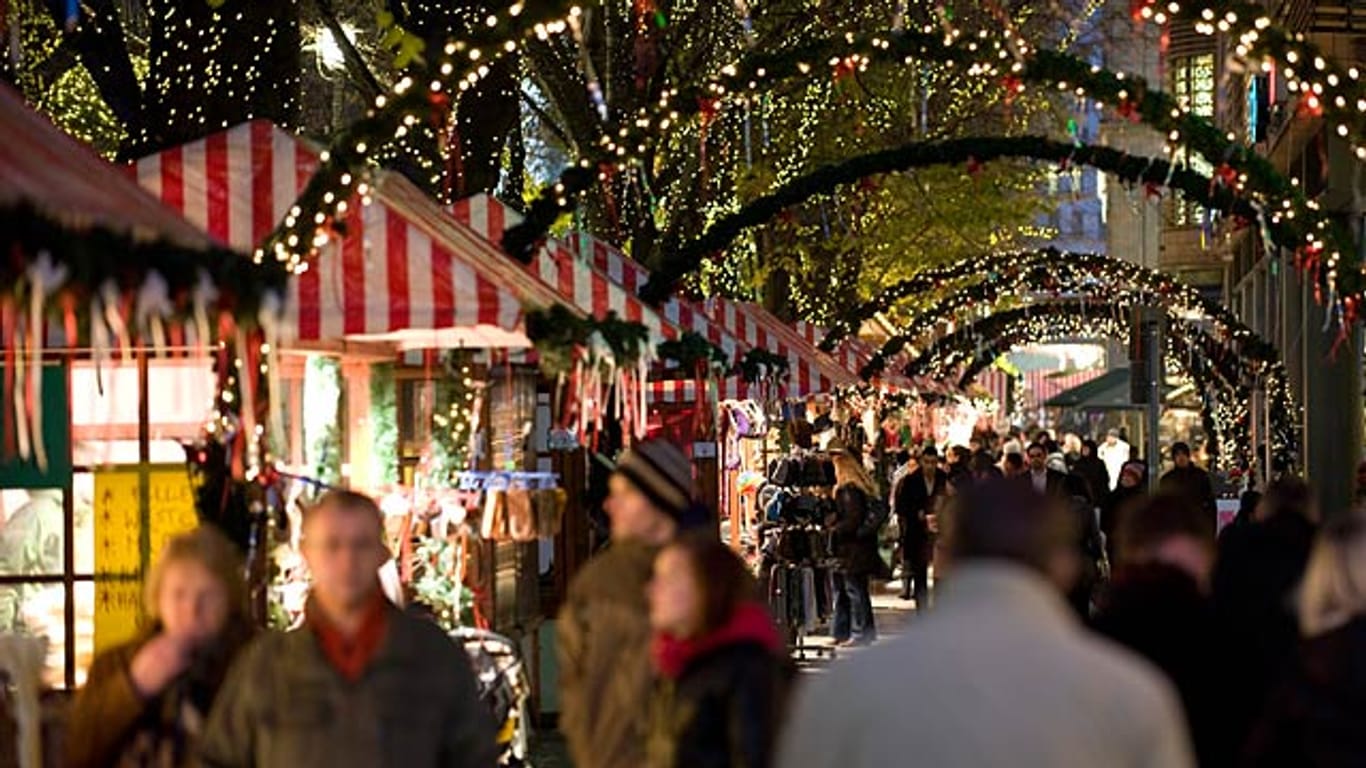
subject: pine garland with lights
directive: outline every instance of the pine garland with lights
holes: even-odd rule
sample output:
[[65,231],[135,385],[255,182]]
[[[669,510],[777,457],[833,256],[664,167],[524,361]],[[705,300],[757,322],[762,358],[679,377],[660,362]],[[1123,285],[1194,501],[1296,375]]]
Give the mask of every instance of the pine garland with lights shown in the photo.
[[[747,101],[758,91],[766,92],[785,77],[809,75],[812,61],[827,63],[833,70],[865,68],[871,59],[940,61],[968,66],[986,77],[1000,77],[1009,90],[1018,90],[1027,82],[1051,84],[1112,106],[1121,116],[1151,125],[1169,135],[1168,153],[1175,146],[1198,152],[1218,167],[1211,184],[1249,194],[1249,203],[1235,212],[1240,220],[1256,221],[1266,233],[1279,232],[1284,221],[1299,219],[1288,236],[1274,239],[1308,258],[1299,261],[1314,271],[1321,298],[1341,303],[1347,321],[1355,320],[1358,293],[1366,286],[1356,269],[1337,270],[1342,258],[1353,264],[1356,251],[1351,233],[1319,212],[1317,206],[1251,148],[1237,144],[1206,119],[1193,113],[1167,94],[1150,88],[1142,79],[1111,73],[1059,51],[1036,51],[1018,37],[1003,43],[995,34],[965,35],[954,29],[946,35],[933,27],[858,38],[851,35],[836,36],[778,53],[757,53],[721,69],[722,76],[698,85],[666,92],[654,112],[644,109],[618,137],[605,137],[603,154],[619,174],[632,164],[649,136],[698,113],[715,114],[727,93],[742,93]],[[1238,55],[1293,64],[1299,57],[1311,62],[1331,88],[1344,87],[1330,101],[1345,120],[1337,128],[1339,136],[1362,136],[1361,115],[1350,113],[1351,103],[1366,114],[1366,91],[1355,102],[1357,70],[1338,72],[1315,48],[1282,32],[1254,6],[1242,5],[1243,13],[1227,13],[1228,3],[1193,3],[1180,10],[1183,18],[1196,19],[1210,28],[1240,33]],[[682,273],[660,280],[648,291],[655,296],[664,296],[680,276],[696,266],[690,263]],[[1311,108],[1323,89],[1319,82],[1305,86]],[[1325,240],[1334,248],[1325,255]]]
[[404,75],[388,93],[380,95],[365,116],[340,132],[320,156],[320,165],[288,215],[257,253],[258,261],[269,255],[295,270],[305,268],[305,259],[330,240],[333,232],[341,232],[344,215],[354,195],[368,196],[365,176],[375,152],[408,134],[414,127],[426,122],[445,127],[450,119],[452,98],[473,86],[490,72],[489,62],[518,49],[521,41],[529,37],[547,38],[568,28],[566,19],[580,15],[579,7],[570,0],[542,0],[532,3],[517,2],[500,12],[492,13],[467,38],[448,41],[438,52],[426,51],[429,66],[413,75]]
[[[1199,312],[1227,329],[1241,327],[1241,323],[1230,310],[1169,275],[1102,254],[1067,252],[1047,248],[1032,251],[989,253],[951,265],[924,271],[885,290],[860,306],[851,309],[830,327],[820,346],[827,351],[856,331],[866,319],[892,310],[900,301],[959,290],[961,281],[987,280],[999,294],[988,293],[983,295],[1016,294],[1025,291],[1052,292],[1084,290],[1092,294],[1106,290],[1137,293],[1191,312]],[[966,306],[961,300],[954,307]]]
[[745,382],[752,384],[760,382],[766,379],[781,381],[789,376],[790,368],[790,363],[787,358],[760,347],[753,347],[745,352],[741,357],[737,365],[737,371]]
[[[213,246],[197,249],[165,240],[147,241],[103,226],[73,227],[59,222],[27,204],[0,206],[0,243],[14,256],[47,254],[55,268],[66,270],[62,290],[80,306],[88,306],[91,296],[110,283],[122,293],[136,293],[153,272],[163,278],[176,313],[167,319],[191,319],[193,309],[191,298],[206,277],[218,293],[217,307],[234,315],[240,327],[253,327],[268,300],[278,303],[284,295],[288,272],[276,264],[257,265],[233,251]],[[27,301],[27,258],[0,258],[0,286],[17,302]],[[53,313],[60,307],[60,302],[48,302]]]
[[657,349],[657,358],[666,363],[673,363],[684,372],[707,371],[728,372],[731,362],[722,349],[694,331],[685,331],[679,339],[661,342]]
[[527,334],[538,353],[541,369],[549,375],[563,375],[571,372],[580,353],[597,339],[605,343],[612,354],[617,367],[634,366],[648,350],[649,330],[643,324],[623,320],[610,310],[602,319],[580,316],[563,305],[556,304],[549,308],[528,311],[526,315]]
[[[1179,190],[1185,197],[1209,208],[1244,216],[1257,216],[1250,203],[1227,188],[1215,187],[1209,177],[1187,168],[1177,169],[1170,162],[1134,155],[1112,148],[1054,141],[1040,136],[1013,137],[970,137],[943,141],[911,142],[894,148],[855,157],[816,170],[782,185],[716,221],[700,237],[664,250],[671,254],[653,273],[653,279],[641,291],[642,298],[655,303],[666,298],[681,278],[696,269],[709,254],[722,250],[745,230],[774,218],[790,206],[872,176],[934,165],[975,165],[1004,158],[1025,158],[1090,166],[1111,173],[1127,183],[1139,183]],[[1303,241],[1299,219],[1270,226],[1275,241],[1293,248]]]

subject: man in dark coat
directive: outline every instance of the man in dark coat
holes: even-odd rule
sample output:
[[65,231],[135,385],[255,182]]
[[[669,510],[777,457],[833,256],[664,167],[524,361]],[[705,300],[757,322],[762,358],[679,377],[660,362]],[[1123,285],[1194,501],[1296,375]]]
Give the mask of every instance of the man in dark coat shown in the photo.
[[468,655],[437,626],[398,609],[383,596],[376,573],[389,556],[384,543],[382,512],[372,499],[350,491],[330,491],[303,514],[301,547],[313,580],[306,610],[307,626],[287,633],[267,633],[238,658],[217,698],[200,743],[198,764],[210,768],[277,768],[392,765],[421,765],[451,768],[490,768],[497,763],[495,728],[488,710],[481,701]]
[[1201,513],[1182,498],[1165,495],[1144,500],[1120,521],[1118,536],[1118,557],[1112,579],[1098,602],[1098,611],[1091,624],[1096,630],[1148,659],[1171,680],[1179,694],[1201,766],[1231,765],[1235,747],[1229,739],[1223,701],[1225,668],[1216,630],[1214,607],[1207,590],[1214,556],[1212,533],[1204,527]]
[[1300,633],[1292,609],[1292,592],[1301,579],[1316,533],[1312,493],[1305,483],[1295,478],[1283,478],[1269,485],[1257,508],[1252,525],[1231,526],[1221,538],[1213,578],[1213,593],[1223,647],[1237,674],[1230,679],[1227,697],[1233,739],[1240,744],[1246,739],[1275,686],[1292,665]]
[[1081,453],[1071,470],[1085,481],[1092,503],[1099,507],[1104,503],[1110,490],[1110,481],[1108,469],[1103,461],[1098,457],[1098,445],[1094,440],[1089,439],[1082,441]]
[[1176,442],[1171,448],[1170,454],[1175,467],[1164,475],[1159,482],[1161,491],[1182,497],[1204,515],[1211,531],[1215,530],[1217,522],[1217,509],[1215,496],[1209,474],[1192,462],[1190,446],[1183,442]]
[[894,511],[897,516],[901,534],[902,568],[902,585],[901,599],[908,600],[914,595],[919,609],[927,606],[928,590],[928,568],[931,552],[928,516],[934,513],[934,502],[946,492],[947,475],[938,469],[938,452],[931,446],[922,451],[919,461],[919,471],[905,475],[898,483],[893,493]]
[[1048,450],[1046,446],[1037,442],[1027,447],[1028,470],[1021,478],[1030,485],[1035,492],[1056,499],[1062,499],[1068,497],[1067,477],[1065,473],[1047,467]]

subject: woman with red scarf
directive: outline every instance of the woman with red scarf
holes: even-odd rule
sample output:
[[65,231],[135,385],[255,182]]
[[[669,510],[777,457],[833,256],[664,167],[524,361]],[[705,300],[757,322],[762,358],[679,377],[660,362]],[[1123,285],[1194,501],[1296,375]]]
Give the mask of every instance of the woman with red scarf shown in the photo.
[[772,763],[774,741],[779,728],[790,675],[784,646],[765,608],[754,600],[754,583],[742,560],[710,533],[698,531],[684,535],[658,554],[648,592],[651,624],[655,634],[653,653],[658,679],[652,705],[648,752],[650,768],[765,768]]

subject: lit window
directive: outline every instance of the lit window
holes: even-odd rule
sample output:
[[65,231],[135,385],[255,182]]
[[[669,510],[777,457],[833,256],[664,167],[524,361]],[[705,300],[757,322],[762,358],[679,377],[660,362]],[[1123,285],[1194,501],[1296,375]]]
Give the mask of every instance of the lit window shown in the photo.
[[[1167,80],[1168,91],[1182,107],[1201,117],[1212,118],[1215,113],[1215,63],[1213,53],[1175,58],[1170,63]],[[1203,218],[1203,208],[1197,204],[1181,200],[1174,195],[1169,197],[1166,207],[1166,225],[1170,227],[1195,227],[1201,225]],[[1207,175],[1213,171],[1213,166],[1203,158],[1190,152],[1183,147],[1173,152],[1172,161]]]

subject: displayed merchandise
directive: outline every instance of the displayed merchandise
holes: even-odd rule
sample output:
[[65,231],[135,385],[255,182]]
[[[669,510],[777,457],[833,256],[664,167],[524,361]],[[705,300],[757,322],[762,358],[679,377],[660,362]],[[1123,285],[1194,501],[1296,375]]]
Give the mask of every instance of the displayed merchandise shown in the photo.
[[531,710],[531,688],[525,665],[515,643],[506,637],[483,629],[461,628],[452,633],[452,637],[465,648],[474,670],[480,698],[492,714],[498,730],[499,768],[517,768],[528,765]]

